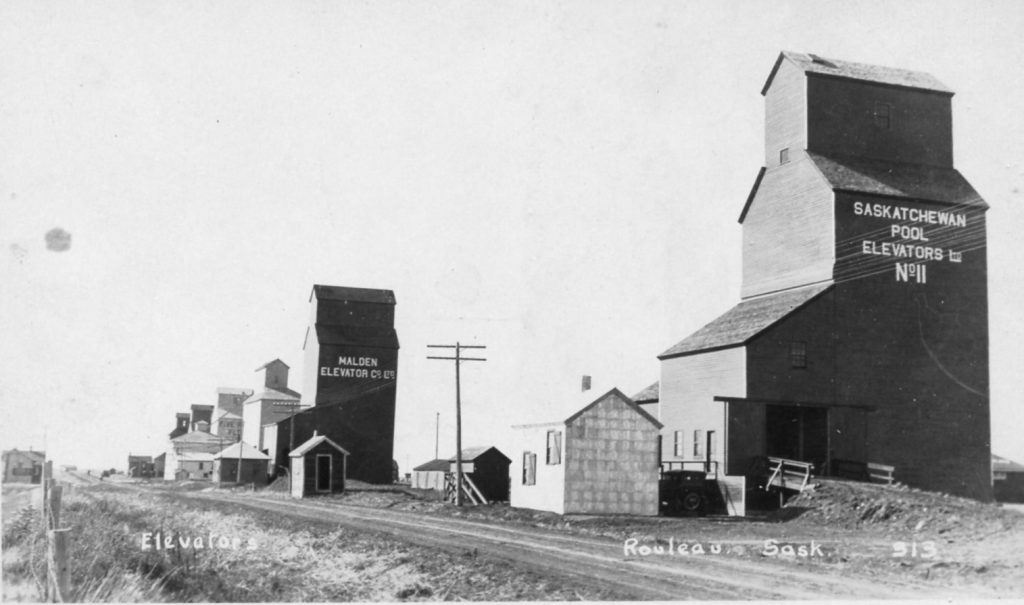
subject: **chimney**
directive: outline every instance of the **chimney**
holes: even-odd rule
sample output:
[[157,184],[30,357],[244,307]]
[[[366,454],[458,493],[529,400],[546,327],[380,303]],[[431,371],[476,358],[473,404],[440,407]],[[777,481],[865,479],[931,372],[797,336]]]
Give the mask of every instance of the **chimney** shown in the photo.
[[581,385],[581,392],[587,391],[591,389],[591,375],[583,375]]
[[209,433],[210,431],[210,424],[204,420],[200,420],[195,423],[195,430],[202,432]]

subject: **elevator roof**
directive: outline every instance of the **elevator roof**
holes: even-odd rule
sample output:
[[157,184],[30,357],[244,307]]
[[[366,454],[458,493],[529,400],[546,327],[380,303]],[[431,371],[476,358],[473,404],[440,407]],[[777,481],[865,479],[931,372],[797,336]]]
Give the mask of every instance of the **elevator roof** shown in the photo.
[[829,282],[746,299],[722,315],[658,356],[663,359],[743,345],[763,331],[776,323],[823,292],[831,286]]

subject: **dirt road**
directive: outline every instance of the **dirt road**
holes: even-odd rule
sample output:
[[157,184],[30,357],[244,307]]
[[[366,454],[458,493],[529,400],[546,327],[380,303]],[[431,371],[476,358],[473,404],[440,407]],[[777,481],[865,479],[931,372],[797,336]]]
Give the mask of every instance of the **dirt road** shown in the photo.
[[456,553],[489,557],[549,577],[563,578],[598,586],[639,600],[724,599],[817,599],[978,598],[986,595],[929,585],[912,578],[900,580],[846,576],[827,565],[805,567],[792,558],[765,558],[741,559],[723,554],[626,556],[622,541],[561,533],[541,528],[515,527],[399,511],[338,505],[326,502],[284,500],[253,495],[234,495],[218,492],[161,492],[172,497],[230,503],[239,506],[369,532],[385,534],[415,544]]

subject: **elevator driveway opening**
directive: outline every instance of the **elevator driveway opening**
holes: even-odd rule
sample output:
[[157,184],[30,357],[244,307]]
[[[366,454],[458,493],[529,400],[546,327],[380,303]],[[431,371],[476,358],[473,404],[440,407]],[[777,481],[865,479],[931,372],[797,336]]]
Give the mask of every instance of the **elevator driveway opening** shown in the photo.
[[768,456],[814,463],[816,472],[822,473],[827,467],[829,447],[828,442],[828,408],[806,407],[791,405],[767,405],[766,410],[766,443]]

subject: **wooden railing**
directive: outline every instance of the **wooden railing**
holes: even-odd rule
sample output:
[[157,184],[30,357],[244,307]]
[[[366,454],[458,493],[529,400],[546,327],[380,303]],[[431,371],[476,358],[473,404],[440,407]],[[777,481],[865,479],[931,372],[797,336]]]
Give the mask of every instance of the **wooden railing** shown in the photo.
[[[462,479],[462,493],[474,504],[489,504],[487,499],[472,480],[469,474],[463,472]],[[444,496],[446,501],[455,501],[455,493],[456,473],[445,473]]]
[[857,480],[883,483],[890,486],[894,480],[895,467],[878,463],[834,459],[832,462],[832,470],[834,475]]
[[893,475],[895,470],[894,466],[872,463],[867,463],[867,468],[869,480],[883,482],[887,485],[891,485],[894,479]]
[[772,487],[802,491],[806,488],[814,468],[812,463],[768,456],[767,461],[769,476],[765,486],[766,490]]
[[717,479],[718,475],[719,463],[717,460],[706,461],[702,460],[667,460],[660,463],[660,473],[676,470],[694,470],[692,471],[703,470],[707,474],[709,479]]

